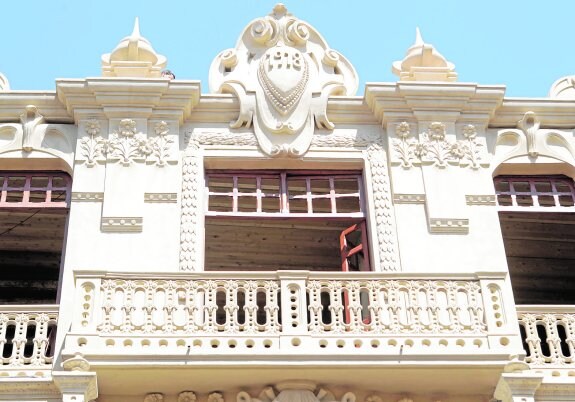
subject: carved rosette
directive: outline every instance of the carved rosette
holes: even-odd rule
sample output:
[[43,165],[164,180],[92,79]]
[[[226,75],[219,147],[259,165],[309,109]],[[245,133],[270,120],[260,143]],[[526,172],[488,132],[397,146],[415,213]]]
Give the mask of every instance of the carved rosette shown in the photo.
[[236,48],[223,51],[214,60],[210,69],[210,89],[215,92],[228,92],[238,96],[240,103],[240,114],[237,120],[231,123],[232,128],[249,127],[253,125],[258,144],[262,151],[269,156],[296,157],[302,156],[309,149],[314,131],[314,123],[319,128],[334,129],[326,114],[327,100],[331,94],[353,95],[357,89],[358,79],[354,69],[344,57],[328,47],[327,43],[313,27],[289,14],[285,6],[277,4],[270,15],[253,21],[244,29]]

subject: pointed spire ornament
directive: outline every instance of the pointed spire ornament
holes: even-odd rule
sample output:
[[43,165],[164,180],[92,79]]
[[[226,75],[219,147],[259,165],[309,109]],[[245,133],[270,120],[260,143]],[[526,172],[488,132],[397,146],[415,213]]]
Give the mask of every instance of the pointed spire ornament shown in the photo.
[[423,39],[419,28],[417,26],[415,42],[407,51],[403,60],[394,62],[392,66],[392,72],[398,76],[401,81],[457,81],[457,76],[453,63],[448,62],[435,48],[433,45],[425,43]]
[[109,77],[131,77],[154,78],[161,77],[161,71],[167,66],[167,60],[164,56],[157,54],[149,41],[141,35],[140,31],[139,18],[136,16],[133,29],[131,34],[121,40],[114,50],[111,53],[102,55],[102,75]]

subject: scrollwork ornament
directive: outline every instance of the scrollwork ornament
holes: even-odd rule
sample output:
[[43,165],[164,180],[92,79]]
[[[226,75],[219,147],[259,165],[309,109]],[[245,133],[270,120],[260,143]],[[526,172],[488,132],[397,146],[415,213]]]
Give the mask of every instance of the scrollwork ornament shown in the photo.
[[286,35],[288,39],[296,45],[302,45],[306,43],[309,38],[309,30],[305,24],[300,21],[294,20],[286,24]]
[[252,23],[250,31],[252,37],[257,43],[264,44],[272,39],[272,36],[274,31],[270,21],[264,18],[259,18]]
[[331,67],[336,67],[340,59],[339,53],[336,51],[332,49],[328,49],[324,52],[324,56],[322,62]]

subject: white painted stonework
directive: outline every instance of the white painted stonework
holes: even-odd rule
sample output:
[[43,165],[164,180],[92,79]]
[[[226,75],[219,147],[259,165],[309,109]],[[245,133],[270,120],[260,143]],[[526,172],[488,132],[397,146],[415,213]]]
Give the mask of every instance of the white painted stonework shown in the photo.
[[[44,401],[319,402],[528,401],[568,401],[575,392],[575,306],[517,306],[514,299],[493,181],[496,175],[575,175],[575,100],[572,76],[555,82],[547,99],[505,98],[505,86],[458,82],[454,65],[418,35],[415,43],[392,68],[399,81],[367,83],[364,95],[357,96],[358,77],[350,61],[329,46],[318,31],[277,4],[269,15],[251,21],[241,33],[235,46],[219,53],[210,65],[209,93],[203,93],[199,81],[178,80],[162,72],[168,63],[140,33],[138,19],[132,33],[102,58],[102,77],[56,80],[56,92],[19,93],[10,90],[7,78],[0,74],[0,168],[1,172],[62,171],[72,176],[57,305],[0,305],[0,348],[7,348],[0,367],[0,401]],[[335,220],[332,214],[291,218],[288,213],[230,216],[211,214],[209,175],[239,172],[247,175],[304,172],[314,175],[357,174],[361,179],[361,214]],[[341,272],[339,237],[324,234],[341,224],[366,224],[362,245],[369,272]],[[331,269],[317,270],[320,251],[295,269],[255,270],[259,256],[291,253],[290,260],[332,241],[337,260]],[[277,224],[275,246],[261,246],[245,266],[234,265],[233,242],[244,242],[246,250]],[[206,269],[214,246],[219,257],[230,259],[230,269]],[[284,187],[270,198],[297,203]],[[236,200],[248,190],[238,183],[228,198]],[[260,183],[256,195],[273,192]],[[340,190],[332,183],[323,198]],[[526,330],[523,344],[519,324]],[[33,252],[35,244],[20,251]]]

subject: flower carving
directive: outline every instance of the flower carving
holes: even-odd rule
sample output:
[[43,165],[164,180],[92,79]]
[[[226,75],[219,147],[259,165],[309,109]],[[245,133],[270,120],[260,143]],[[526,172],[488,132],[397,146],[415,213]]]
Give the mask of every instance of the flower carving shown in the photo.
[[166,160],[170,155],[171,144],[173,144],[174,140],[168,136],[169,131],[169,127],[168,123],[164,121],[159,121],[154,127],[155,132],[157,136],[149,140],[149,141],[144,148],[143,151],[147,152],[146,155],[154,154],[153,155],[156,159],[155,163],[159,166],[163,166],[166,164]]
[[395,133],[398,138],[392,141],[394,151],[396,155],[401,161],[401,165],[405,168],[413,166],[413,162],[416,158],[416,150],[417,142],[414,138],[409,138],[410,134],[410,124],[406,122],[402,122],[397,124],[395,129]]
[[100,136],[101,127],[100,122],[96,119],[90,119],[85,122],[85,131],[87,135],[80,140],[80,149],[82,156],[86,158],[86,164],[89,168],[95,166],[97,159],[104,156],[106,154],[108,147],[108,142]]
[[152,153],[152,148],[143,134],[137,131],[137,126],[135,121],[131,119],[122,119],[119,124],[118,129],[113,133],[108,141],[108,149],[109,157],[115,159],[119,159],[124,166],[129,166],[135,159],[144,158]]
[[446,129],[444,124],[440,122],[434,122],[429,125],[428,131],[428,135],[431,140],[438,141],[443,141],[445,138],[446,133]]
[[464,126],[462,132],[463,130],[463,135],[468,139],[472,139],[476,138],[477,132],[477,131],[474,125],[469,124],[465,126]]

